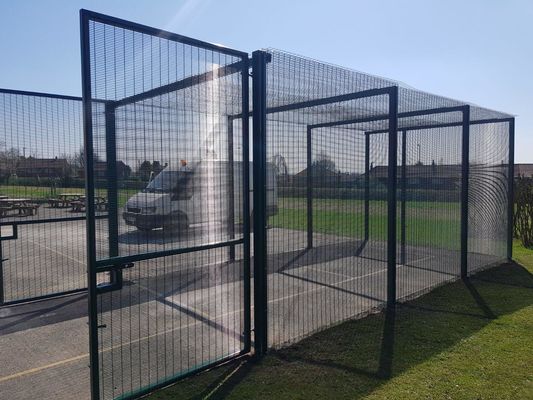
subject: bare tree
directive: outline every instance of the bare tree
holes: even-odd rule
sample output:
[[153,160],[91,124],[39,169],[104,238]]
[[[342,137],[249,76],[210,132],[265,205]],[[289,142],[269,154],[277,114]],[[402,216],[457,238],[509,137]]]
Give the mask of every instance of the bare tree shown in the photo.
[[71,166],[75,169],[84,170],[85,168],[85,154],[84,147],[82,146],[79,151],[68,157],[68,160]]
[[0,151],[0,162],[5,170],[10,175],[15,174],[16,172],[18,161],[20,157],[20,151],[16,148],[12,147],[5,150]]
[[322,153],[317,154],[316,160],[313,163],[313,170],[317,173],[328,171],[329,172],[337,172],[335,162],[324,152],[320,152]]

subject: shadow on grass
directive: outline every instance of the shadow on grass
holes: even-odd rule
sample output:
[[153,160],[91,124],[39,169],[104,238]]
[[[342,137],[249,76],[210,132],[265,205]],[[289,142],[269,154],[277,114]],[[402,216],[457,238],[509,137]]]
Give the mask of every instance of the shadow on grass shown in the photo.
[[493,320],[533,304],[533,275],[525,268],[514,262],[481,272],[465,281],[460,281],[438,288],[424,296],[381,313],[360,320],[350,321],[319,333],[289,347],[274,351],[258,362],[234,362],[185,380],[165,390],[152,395],[151,399],[163,399],[286,398],[360,398],[370,393],[393,377],[397,376],[451,347],[482,329]]

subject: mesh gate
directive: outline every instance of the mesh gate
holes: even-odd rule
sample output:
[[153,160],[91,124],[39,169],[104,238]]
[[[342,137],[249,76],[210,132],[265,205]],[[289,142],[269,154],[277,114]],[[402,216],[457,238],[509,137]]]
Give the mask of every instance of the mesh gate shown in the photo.
[[84,198],[82,118],[81,98],[0,89],[0,305],[72,292],[86,288],[85,213],[83,207],[74,209],[71,204]]
[[87,102],[86,147],[93,150],[89,157],[89,215],[96,212],[99,196],[109,198],[109,218],[88,224],[93,246],[89,255],[91,273],[90,289],[92,345],[91,349],[93,397],[105,399],[136,396],[170,380],[248,351],[250,345],[249,258],[248,93],[248,59],[246,54],[89,12],[82,12],[84,59],[84,98]]

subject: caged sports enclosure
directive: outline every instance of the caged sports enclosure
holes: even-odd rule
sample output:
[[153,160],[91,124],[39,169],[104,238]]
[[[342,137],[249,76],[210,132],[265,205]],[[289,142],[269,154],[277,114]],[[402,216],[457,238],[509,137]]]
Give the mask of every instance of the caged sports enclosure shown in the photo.
[[[435,287],[511,258],[513,196],[514,116],[423,92],[393,81],[272,49],[246,53],[84,10],[81,14],[83,99],[9,91],[0,92],[0,125],[3,169],[10,168],[0,188],[0,196],[29,198],[18,207],[40,204],[38,216],[10,211],[2,216],[1,301],[8,303],[77,291],[88,292],[89,327],[87,360],[91,373],[79,372],[77,389],[62,395],[100,399],[135,398],[177,379],[240,356],[265,353],[340,322],[365,315],[421,295]],[[83,171],[66,184],[36,176],[23,180],[13,162],[29,158],[7,149],[31,148],[33,159],[66,159]],[[57,131],[57,144],[43,137]]]

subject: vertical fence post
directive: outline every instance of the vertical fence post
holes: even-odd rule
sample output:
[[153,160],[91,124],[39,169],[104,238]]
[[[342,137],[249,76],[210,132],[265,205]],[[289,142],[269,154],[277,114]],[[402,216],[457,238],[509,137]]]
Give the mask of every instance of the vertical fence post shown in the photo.
[[406,179],[406,165],[407,159],[406,155],[407,145],[407,130],[402,130],[402,139],[401,162],[401,208],[400,223],[401,245],[400,264],[405,265],[406,261]]
[[243,275],[244,285],[243,294],[244,298],[243,302],[244,310],[244,351],[249,353],[251,345],[251,292],[250,288],[251,282],[250,259],[250,188],[250,171],[249,148],[249,62],[248,57],[243,58],[242,81],[242,148],[243,166],[242,170],[243,184],[242,190],[243,196]]
[[465,106],[462,113],[463,118],[462,125],[462,166],[461,201],[461,278],[466,279],[468,275],[468,221],[469,173],[469,157],[470,135],[470,106]]
[[99,369],[97,303],[96,247],[95,238],[95,218],[94,195],[92,116],[92,111],[90,71],[90,53],[89,20],[85,11],[81,9],[80,14],[82,89],[83,119],[85,166],[86,214],[87,267],[89,334],[90,387],[92,400],[99,400],[100,396],[99,385]]
[[370,181],[370,134],[365,131],[365,164],[364,187],[364,238],[365,244],[369,239],[369,211]]
[[396,233],[397,223],[397,159],[398,137],[397,127],[398,123],[398,87],[392,87],[389,93],[389,118],[388,151],[388,209],[387,242],[387,305],[389,308],[394,306],[396,302],[396,260],[397,256],[396,251],[397,231]]
[[508,220],[507,255],[507,259],[511,262],[513,255],[513,245],[514,223],[514,158],[515,136],[515,119],[511,118],[509,121],[509,145],[508,168],[509,166],[508,175]]
[[[227,223],[228,235],[230,240],[235,239],[235,205],[234,166],[234,149],[233,126],[233,117],[228,115],[227,122],[227,140],[228,164],[227,183],[226,181],[227,188],[228,214]],[[235,261],[235,245],[231,245],[229,248],[229,261]],[[246,168],[245,164],[242,168]]]
[[310,249],[313,247],[313,177],[312,154],[312,128],[307,125],[307,139],[306,143],[307,149],[307,248]]
[[[115,116],[116,108],[113,102],[109,102],[105,104],[105,130],[106,152],[106,166],[108,209],[108,235],[109,257],[114,257],[119,255],[118,240],[118,229],[119,223],[118,218],[118,178],[117,165],[116,142],[116,120]],[[111,281],[118,288],[122,288],[122,271],[118,270],[114,270],[110,272],[111,276]]]
[[267,351],[267,279],[266,214],[266,63],[267,59],[265,51],[255,51],[252,55],[253,78],[252,82],[253,86],[253,194],[254,240],[254,310],[255,356],[262,356]]

